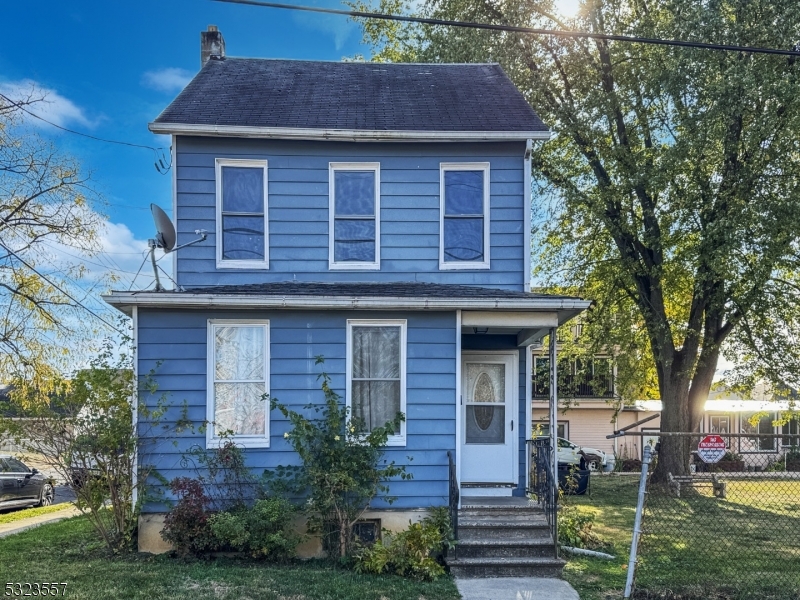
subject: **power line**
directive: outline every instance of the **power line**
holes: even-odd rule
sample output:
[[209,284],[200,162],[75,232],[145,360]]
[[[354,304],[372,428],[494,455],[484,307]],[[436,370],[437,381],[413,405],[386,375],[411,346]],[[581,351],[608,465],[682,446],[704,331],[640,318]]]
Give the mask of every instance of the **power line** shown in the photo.
[[0,242],[0,244],[7,252],[15,257],[30,270],[47,282],[78,306],[112,329],[123,335],[128,335],[100,316],[58,285],[27,262],[15,252]]
[[490,30],[583,39],[592,39],[669,46],[687,47],[714,50],[793,56],[800,56],[800,44],[795,45],[792,50],[708,43],[666,39],[575,31],[533,28],[528,27],[459,21],[370,12],[326,8],[266,2],[258,0],[212,0],[219,2],[330,14],[359,18],[375,19],[454,27]]
[[164,164],[164,151],[167,149],[163,147],[156,147],[128,142],[98,137],[64,127],[46,119],[29,110],[21,103],[16,102],[4,94],[0,93],[0,97],[28,115],[62,131],[97,141],[137,148],[147,149],[153,151],[156,157],[155,167],[158,172],[163,174],[169,171],[171,165],[169,160]]

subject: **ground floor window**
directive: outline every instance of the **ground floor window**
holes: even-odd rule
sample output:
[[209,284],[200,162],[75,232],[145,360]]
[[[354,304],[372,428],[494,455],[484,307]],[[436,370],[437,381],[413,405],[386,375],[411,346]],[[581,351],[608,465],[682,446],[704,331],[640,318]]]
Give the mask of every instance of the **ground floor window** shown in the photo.
[[800,415],[795,415],[792,419],[783,424],[781,428],[781,433],[787,437],[782,438],[782,446],[789,448],[800,448]]
[[[361,421],[368,432],[393,420],[398,412],[406,413],[406,320],[389,321],[348,320],[347,379],[347,402],[353,416]],[[388,445],[405,445],[406,425],[404,421],[397,434],[389,438]]]
[[265,396],[269,391],[269,323],[264,321],[210,320],[208,328],[208,389],[207,418],[210,423],[207,433],[209,446],[219,442],[222,436],[227,435],[247,447],[269,447],[269,406]]
[[[548,437],[550,434],[550,428],[549,423],[537,422],[539,423],[534,423],[534,432],[536,436],[541,436]],[[557,426],[557,437],[569,439],[569,421],[558,421]]]
[[774,433],[774,428],[773,424],[774,414],[761,412],[763,413],[740,413],[740,432],[744,434],[756,434],[751,437],[746,437],[740,438],[740,452],[775,452],[775,438],[769,437],[759,437],[757,434],[765,434],[770,435]]
[[[708,433],[721,434],[726,434],[731,433],[730,415],[709,415],[709,426]],[[730,438],[723,436],[727,448],[731,450],[731,442]]]

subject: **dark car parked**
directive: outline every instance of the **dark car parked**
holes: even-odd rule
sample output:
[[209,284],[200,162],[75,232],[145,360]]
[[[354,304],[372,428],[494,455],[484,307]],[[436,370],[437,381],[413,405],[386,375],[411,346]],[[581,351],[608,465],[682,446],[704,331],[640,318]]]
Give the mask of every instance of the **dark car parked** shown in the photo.
[[17,459],[9,455],[0,455],[0,510],[14,508],[32,506],[46,506],[52,504],[54,499],[54,486],[51,480],[36,469],[31,469]]

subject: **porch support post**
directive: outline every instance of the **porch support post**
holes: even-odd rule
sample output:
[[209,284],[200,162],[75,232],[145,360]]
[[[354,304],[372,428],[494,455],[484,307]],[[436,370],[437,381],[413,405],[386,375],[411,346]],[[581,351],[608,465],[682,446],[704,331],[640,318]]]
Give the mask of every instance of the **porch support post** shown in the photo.
[[[551,490],[553,507],[557,507],[558,491],[557,424],[557,404],[558,400],[557,389],[557,362],[556,335],[557,329],[554,327],[549,329],[549,352],[550,374],[550,393],[549,416],[549,426],[551,453],[552,483]],[[557,543],[557,536],[554,542]]]

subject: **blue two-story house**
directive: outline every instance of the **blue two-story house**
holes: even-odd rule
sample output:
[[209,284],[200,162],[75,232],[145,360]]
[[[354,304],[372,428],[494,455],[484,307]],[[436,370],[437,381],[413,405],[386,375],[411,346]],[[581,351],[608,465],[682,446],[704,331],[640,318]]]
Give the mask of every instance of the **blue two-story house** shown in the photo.
[[[181,417],[177,405],[186,402],[190,421],[211,423],[203,434],[186,428],[147,459],[168,479],[185,474],[180,454],[194,444],[210,447],[219,442],[219,431],[231,430],[255,470],[297,461],[284,435],[290,424],[260,400],[264,392],[295,408],[322,401],[315,358],[322,355],[334,388],[368,426],[382,425],[401,410],[407,420],[389,442],[387,457],[407,466],[414,479],[390,483],[395,504],[374,506],[390,522],[406,523],[417,511],[448,503],[449,451],[454,456],[458,483],[466,495],[523,496],[527,483],[525,440],[531,429],[531,345],[589,305],[583,299],[530,293],[531,144],[549,137],[548,130],[497,64],[375,64],[227,58],[219,50],[150,126],[151,132],[172,135],[174,185],[173,210],[179,245],[193,239],[198,228],[209,231],[207,240],[174,253],[174,291],[112,292],[105,301],[133,317],[139,375],[154,370],[159,389],[177,403],[166,419]],[[143,549],[154,549],[164,506],[145,505],[140,536]]]

